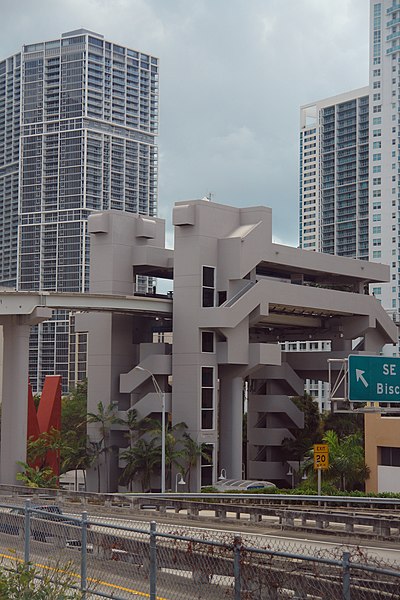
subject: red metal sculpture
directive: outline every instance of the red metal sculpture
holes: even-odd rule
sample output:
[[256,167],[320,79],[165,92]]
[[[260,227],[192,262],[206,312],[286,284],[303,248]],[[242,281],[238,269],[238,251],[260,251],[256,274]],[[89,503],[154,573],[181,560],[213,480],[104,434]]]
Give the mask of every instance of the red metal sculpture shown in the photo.
[[[27,438],[37,440],[42,433],[49,433],[53,430],[60,431],[61,427],[61,376],[56,375],[46,376],[38,408],[36,412],[30,381],[28,387],[28,427]],[[60,472],[60,458],[59,451],[53,450],[49,450],[46,455],[44,461],[45,466],[49,466],[58,477]]]

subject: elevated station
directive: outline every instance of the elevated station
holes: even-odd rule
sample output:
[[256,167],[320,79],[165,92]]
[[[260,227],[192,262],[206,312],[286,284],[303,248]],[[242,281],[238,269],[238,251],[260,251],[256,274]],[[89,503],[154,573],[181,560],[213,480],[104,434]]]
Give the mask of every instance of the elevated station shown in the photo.
[[[4,366],[1,483],[15,483],[16,461],[25,459],[22,425],[25,421],[28,338],[30,324],[50,317],[53,308],[77,308],[76,329],[88,332],[88,410],[95,413],[98,403],[116,403],[122,417],[133,406],[141,418],[149,415],[160,419],[162,395],[173,423],[185,422],[194,441],[204,444],[209,457],[192,470],[192,489],[215,482],[222,467],[230,479],[242,479],[242,426],[244,394],[248,409],[247,478],[281,483],[286,480],[287,466],[281,461],[282,440],[291,437],[290,429],[303,426],[303,415],[290,398],[304,393],[304,378],[328,380],[328,358],[342,358],[353,352],[378,353],[384,345],[397,342],[397,327],[374,297],[368,294],[368,284],[390,280],[389,268],[379,264],[304,251],[272,242],[272,213],[267,207],[236,208],[199,200],[176,203],[173,213],[175,232],[175,250],[166,249],[164,220],[109,211],[91,216],[88,223],[91,236],[90,294],[34,294],[0,293],[0,318],[4,328]],[[121,469],[120,450],[127,446],[126,432],[121,424],[113,426],[110,443],[117,450],[101,465],[103,490],[117,491]],[[135,283],[137,274],[173,279],[173,299],[136,296]],[[331,340],[331,352],[282,352],[280,341]],[[99,439],[100,431],[93,423],[88,432],[93,440]],[[96,489],[95,472],[89,478],[90,488]],[[157,331],[173,343],[158,342]],[[10,432],[20,426],[18,438]],[[152,487],[160,487],[156,477]]]

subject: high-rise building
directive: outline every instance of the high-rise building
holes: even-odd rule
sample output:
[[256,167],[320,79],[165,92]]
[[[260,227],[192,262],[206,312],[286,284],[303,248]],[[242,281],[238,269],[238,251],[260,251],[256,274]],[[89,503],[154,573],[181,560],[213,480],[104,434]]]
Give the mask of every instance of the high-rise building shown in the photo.
[[[157,155],[156,136],[158,128],[158,58],[105,40],[104,36],[82,29],[63,34],[59,39],[22,46],[22,51],[0,62],[0,249],[2,256],[0,267],[0,285],[25,290],[84,292],[88,285],[89,238],[87,232],[87,218],[92,211],[111,209],[154,216],[157,212]],[[34,389],[40,388],[45,374],[62,374],[65,387],[85,376],[85,336],[73,333],[73,315],[59,311],[51,322],[40,325],[32,332],[30,377]]]
[[364,259],[368,259],[368,243],[369,135],[369,88],[366,87],[300,107],[300,247],[321,252]]
[[391,268],[391,281],[373,290],[387,311],[397,320],[399,311],[399,266],[400,250],[399,243],[400,161],[399,141],[400,119],[400,3],[393,0],[385,0],[378,2],[370,0],[370,100],[371,104],[370,117],[370,204],[369,208],[370,254],[371,260],[389,264]]
[[[400,214],[400,4],[397,0],[370,0],[369,86],[301,107],[300,160],[300,247],[370,260],[390,265],[391,271],[391,282],[370,288],[396,322],[400,321],[400,231],[398,223]],[[398,346],[385,348],[385,353],[398,355]],[[367,112],[369,123],[365,122]]]

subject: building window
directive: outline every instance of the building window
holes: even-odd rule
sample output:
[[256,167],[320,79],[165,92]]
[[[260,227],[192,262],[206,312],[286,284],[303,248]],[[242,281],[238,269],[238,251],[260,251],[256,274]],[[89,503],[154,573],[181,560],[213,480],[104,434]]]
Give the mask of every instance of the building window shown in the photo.
[[214,376],[214,367],[201,367],[201,429],[206,430],[214,429],[214,397],[215,393]]
[[393,466],[400,467],[400,448],[390,447],[378,447],[379,464],[383,466]]
[[202,331],[201,334],[201,351],[204,353],[213,353],[215,352],[214,347],[214,333],[210,331]]
[[202,444],[201,469],[201,486],[209,486],[214,483],[213,479],[214,461],[214,444],[207,444]]
[[375,287],[372,289],[373,295],[381,295],[382,291],[382,288],[380,287]]
[[380,234],[381,232],[381,226],[374,226],[373,229],[373,234]]
[[373,251],[373,258],[376,259],[381,258],[381,251]]
[[215,307],[215,268],[208,266],[202,266],[202,307]]

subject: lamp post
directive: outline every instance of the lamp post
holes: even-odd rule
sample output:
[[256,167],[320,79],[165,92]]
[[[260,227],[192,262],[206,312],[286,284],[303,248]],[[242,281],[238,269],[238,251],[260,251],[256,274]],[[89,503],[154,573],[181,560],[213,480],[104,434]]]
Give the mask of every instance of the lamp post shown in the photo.
[[219,481],[222,481],[227,479],[226,470],[225,468],[222,468],[220,474],[220,476],[218,478]]
[[165,393],[161,389],[153,373],[149,370],[141,366],[138,365],[133,368],[142,371],[147,372],[150,376],[152,380],[153,385],[157,394],[160,396],[161,404],[162,419],[161,446],[162,453],[161,460],[161,493],[165,494],[166,468],[166,441],[165,404]]
[[291,488],[294,489],[294,480],[295,474],[292,468],[293,467],[289,467],[289,469],[286,475],[291,477]]
[[177,494],[178,490],[178,485],[186,485],[186,483],[183,478],[182,474],[178,472],[176,475],[175,482],[175,491]]

